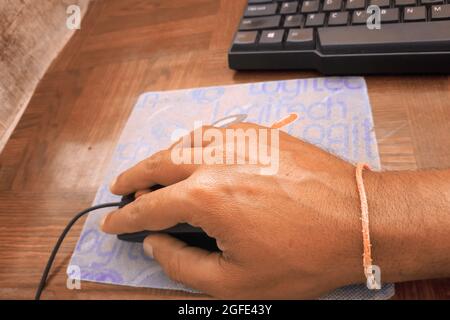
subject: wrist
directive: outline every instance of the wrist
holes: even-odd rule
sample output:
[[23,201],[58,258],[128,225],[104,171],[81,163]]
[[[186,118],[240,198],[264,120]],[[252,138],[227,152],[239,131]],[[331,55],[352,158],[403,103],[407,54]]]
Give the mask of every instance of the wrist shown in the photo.
[[381,268],[382,282],[397,282],[446,276],[450,262],[449,254],[450,250],[448,235],[450,228],[450,212],[445,212],[441,210],[449,210],[448,201],[445,205],[445,192],[446,188],[444,180],[427,172],[405,172],[365,172],[364,180],[366,187],[368,200],[373,263]]

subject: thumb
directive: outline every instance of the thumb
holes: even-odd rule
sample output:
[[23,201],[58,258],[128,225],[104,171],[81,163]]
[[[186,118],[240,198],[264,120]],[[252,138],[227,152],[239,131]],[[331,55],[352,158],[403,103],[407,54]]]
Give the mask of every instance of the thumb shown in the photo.
[[162,267],[165,273],[173,280],[184,284],[199,291],[213,295],[223,285],[222,278],[225,273],[223,268],[225,263],[220,252],[211,252],[195,247],[189,246],[185,243],[171,236],[164,234],[152,234],[145,239],[144,244],[144,250],[147,255],[155,259]]

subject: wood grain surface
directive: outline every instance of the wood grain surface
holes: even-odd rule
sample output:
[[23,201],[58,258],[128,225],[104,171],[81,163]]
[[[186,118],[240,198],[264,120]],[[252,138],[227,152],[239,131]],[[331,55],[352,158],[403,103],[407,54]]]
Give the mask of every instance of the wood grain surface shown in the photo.
[[88,0],[47,0],[38,2],[34,0],[0,0],[0,7],[0,118],[0,149],[1,151],[25,109],[39,81],[53,60],[71,37],[74,31],[63,27],[67,18],[66,10],[69,4],[77,3],[83,16],[87,8]]
[[[99,186],[121,131],[139,94],[146,91],[172,89],[318,76],[312,72],[235,72],[227,68],[227,51],[245,5],[246,0],[104,0],[93,0],[80,30],[72,39],[45,75],[34,94],[25,113],[0,157],[0,299],[28,299],[32,298],[50,251],[61,231],[74,213],[90,205]],[[450,84],[448,76],[368,76],[367,80],[383,167],[389,170],[397,169],[450,168]],[[68,235],[57,258],[43,299],[136,299],[164,299],[186,297],[187,293],[106,285],[82,282],[82,290],[66,290],[65,269],[80,233],[84,221],[80,221]],[[395,299],[450,299],[450,279],[438,279],[397,284]]]

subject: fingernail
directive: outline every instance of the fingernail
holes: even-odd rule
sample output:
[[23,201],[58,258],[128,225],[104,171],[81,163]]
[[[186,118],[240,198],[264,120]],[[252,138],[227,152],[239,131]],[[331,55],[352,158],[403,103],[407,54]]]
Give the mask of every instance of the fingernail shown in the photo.
[[150,243],[151,242],[146,239],[145,240],[143,245],[144,251],[148,257],[153,258],[153,248]]
[[112,190],[112,189],[116,183],[117,182],[117,178],[118,177],[114,178],[114,181],[113,179],[109,186],[110,190]]

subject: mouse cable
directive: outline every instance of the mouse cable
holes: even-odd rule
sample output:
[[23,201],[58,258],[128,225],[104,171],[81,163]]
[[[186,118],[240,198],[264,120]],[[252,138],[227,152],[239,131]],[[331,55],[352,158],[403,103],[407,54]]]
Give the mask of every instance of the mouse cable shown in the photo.
[[90,207],[82,211],[75,216],[67,225],[61,234],[58,240],[53,249],[41,278],[37,291],[36,290],[35,300],[39,300],[42,292],[45,286],[49,272],[54,261],[56,255],[64,239],[71,228],[77,221],[81,217],[90,212],[96,210],[109,207],[119,207],[124,204],[121,202],[115,202],[113,203],[106,203]]

